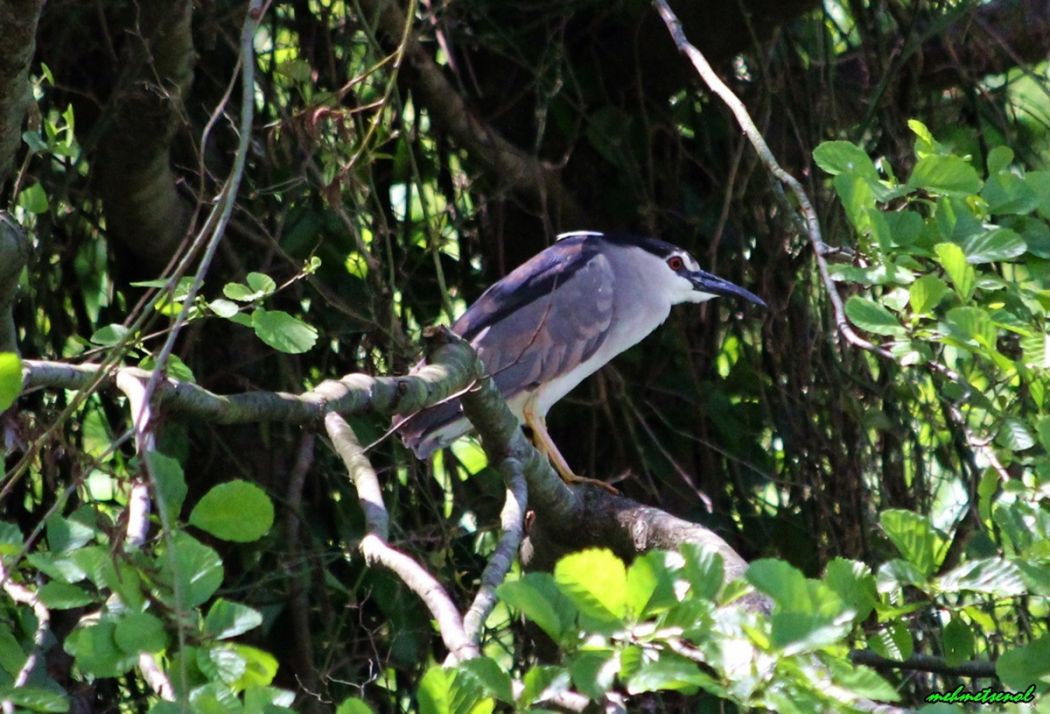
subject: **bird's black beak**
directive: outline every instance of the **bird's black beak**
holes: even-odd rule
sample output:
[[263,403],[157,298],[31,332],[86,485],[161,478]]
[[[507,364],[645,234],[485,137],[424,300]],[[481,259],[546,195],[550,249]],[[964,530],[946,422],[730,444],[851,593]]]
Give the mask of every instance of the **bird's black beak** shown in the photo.
[[700,270],[688,272],[688,276],[696,291],[712,295],[741,298],[763,307],[767,307],[766,303],[759,297],[747,290],[733,283],[705,271]]

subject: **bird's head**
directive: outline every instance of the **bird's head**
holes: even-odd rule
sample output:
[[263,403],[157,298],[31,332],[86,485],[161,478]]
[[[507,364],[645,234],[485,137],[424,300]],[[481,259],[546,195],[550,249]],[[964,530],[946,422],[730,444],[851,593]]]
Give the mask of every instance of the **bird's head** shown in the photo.
[[604,239],[641,250],[637,253],[638,265],[649,284],[649,289],[658,290],[666,294],[671,304],[690,303],[701,303],[719,296],[740,298],[764,307],[766,303],[753,293],[729,281],[701,269],[699,263],[690,253],[679,247],[658,239],[638,236],[604,235]]

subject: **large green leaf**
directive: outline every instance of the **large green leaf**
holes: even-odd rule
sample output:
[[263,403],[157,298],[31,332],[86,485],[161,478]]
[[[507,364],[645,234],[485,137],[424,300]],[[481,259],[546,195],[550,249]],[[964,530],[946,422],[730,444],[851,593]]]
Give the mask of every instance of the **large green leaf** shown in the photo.
[[497,587],[497,595],[509,606],[519,611],[543,630],[556,642],[561,640],[571,627],[576,617],[576,609],[572,603],[562,592],[549,574],[536,572],[527,574],[519,580],[506,582]]
[[178,604],[184,607],[197,606],[208,600],[221,585],[224,573],[222,561],[213,549],[201,543],[185,532],[180,531],[173,534],[173,549],[158,556],[162,568],[161,572],[164,583],[173,589],[177,588],[177,594],[181,599]]
[[1005,598],[1024,594],[1027,590],[1026,584],[1020,570],[1010,561],[1000,558],[986,558],[966,562],[938,578],[937,585],[942,592],[953,593],[964,590]]
[[937,306],[949,289],[946,283],[938,275],[929,274],[920,278],[913,283],[909,290],[909,302],[913,311],[919,314],[931,313]]
[[961,246],[970,264],[980,264],[1008,260],[1022,255],[1027,251],[1027,246],[1023,238],[1016,232],[1006,228],[996,227],[970,236],[963,240]]
[[209,635],[217,639],[226,639],[237,636],[262,624],[263,618],[259,611],[245,605],[220,598],[213,603],[204,620],[204,631]]
[[189,523],[221,539],[236,542],[253,542],[268,533],[274,521],[274,508],[271,500],[264,491],[254,484],[243,480],[234,480],[214,487],[205,494],[190,513]]
[[142,652],[157,652],[163,650],[167,644],[167,637],[162,620],[147,612],[127,613],[117,621],[114,637],[116,642],[120,649],[129,654],[136,654]]
[[0,412],[6,411],[21,393],[23,381],[21,360],[17,354],[9,352],[0,352]]
[[283,311],[277,310],[271,311],[260,308],[256,308],[252,313],[252,324],[256,334],[264,343],[282,352],[293,354],[305,353],[313,347],[317,340],[318,333],[315,328]]
[[157,451],[150,451],[147,456],[154,481],[159,506],[162,506],[169,524],[177,520],[187,493],[187,487],[182,468],[178,461]]
[[976,282],[976,273],[973,267],[969,264],[962,248],[954,243],[938,243],[934,248],[939,262],[951,281],[956,291],[964,301],[968,301],[972,295]]
[[845,141],[827,141],[820,144],[813,152],[814,161],[827,173],[832,175],[847,174],[853,174],[874,180],[878,180],[878,174],[872,160],[865,151],[853,143]]
[[1033,684],[1037,693],[1046,692],[1050,687],[1050,635],[1045,635],[1027,645],[1013,649],[1002,654],[996,662],[996,672],[1007,687],[1017,691],[1024,691]]
[[627,613],[627,573],[623,562],[608,549],[588,549],[565,556],[557,563],[554,573],[556,583],[582,613],[600,620],[609,621],[622,621]]
[[981,188],[981,182],[975,169],[962,158],[952,155],[927,155],[918,160],[908,181],[908,187],[944,194],[960,194],[967,195],[977,193]]
[[916,566],[921,573],[927,577],[933,573],[943,554],[944,541],[934,530],[926,518],[910,511],[895,509],[883,511],[880,515],[880,525],[905,559]]
[[903,327],[897,319],[889,310],[870,299],[857,296],[851,296],[845,306],[846,315],[854,325],[866,331],[882,335],[895,335],[904,333]]

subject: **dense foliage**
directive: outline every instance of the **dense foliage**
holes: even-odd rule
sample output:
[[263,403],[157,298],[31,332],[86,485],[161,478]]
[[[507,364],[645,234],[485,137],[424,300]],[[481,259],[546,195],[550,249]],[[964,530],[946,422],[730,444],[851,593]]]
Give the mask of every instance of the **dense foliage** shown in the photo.
[[[815,198],[827,245],[818,260],[796,217],[796,206],[771,179],[721,103],[703,91],[648,3],[291,2],[262,7],[151,1],[93,6],[51,1],[40,16],[18,151],[0,158],[3,205],[33,245],[13,309],[17,342],[0,353],[0,407],[6,466],[0,486],[0,701],[30,711],[370,712],[485,712],[586,704],[656,711],[848,711],[887,701],[920,707],[931,692],[1002,690],[1043,696],[1050,687],[1050,341],[1050,71],[1046,11],[1029,2],[743,2],[731,9],[679,8],[685,28],[747,105],[777,156]],[[135,434],[133,388],[21,389],[33,361],[137,365],[223,395],[263,389],[299,393],[346,373],[403,374],[419,359],[421,328],[450,322],[484,287],[567,229],[649,232],[691,249],[705,267],[760,294],[771,306],[765,314],[719,303],[677,309],[666,326],[608,366],[550,413],[551,432],[572,465],[642,501],[716,530],[751,562],[742,579],[727,578],[722,558],[690,544],[626,561],[606,548],[579,550],[547,572],[516,565],[499,588],[478,657],[450,666],[430,612],[395,574],[366,564],[357,552],[367,524],[342,462],[315,426],[279,419],[235,424],[162,413],[150,435]],[[395,545],[437,576],[460,606],[470,601],[499,537],[504,481],[470,438],[421,463],[386,433],[390,422],[367,415],[349,419],[379,475]],[[129,533],[138,491],[147,481],[153,509],[147,539]],[[218,236],[202,284],[193,280],[209,239]],[[237,38],[259,9],[248,56]],[[751,588],[769,599],[770,610],[743,606]],[[847,323],[838,323],[829,289],[841,294]]]

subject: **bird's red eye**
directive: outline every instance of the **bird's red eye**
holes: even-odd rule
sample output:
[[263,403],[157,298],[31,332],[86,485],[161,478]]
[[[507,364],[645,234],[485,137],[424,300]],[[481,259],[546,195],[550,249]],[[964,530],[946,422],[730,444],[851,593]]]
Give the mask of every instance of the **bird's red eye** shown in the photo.
[[681,271],[684,267],[684,263],[683,259],[679,256],[675,255],[667,259],[667,264],[669,268],[676,272]]

